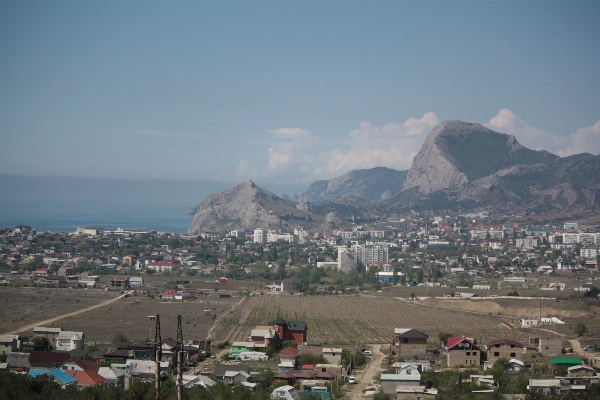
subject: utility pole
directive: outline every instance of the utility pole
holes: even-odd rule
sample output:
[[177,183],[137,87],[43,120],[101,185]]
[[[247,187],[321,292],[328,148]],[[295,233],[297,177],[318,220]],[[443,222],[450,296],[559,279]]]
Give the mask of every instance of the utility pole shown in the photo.
[[182,329],[181,315],[178,315],[177,343],[176,347],[177,355],[177,388],[178,400],[182,400],[183,382],[182,383],[183,369],[183,355],[184,349]]
[[159,400],[160,388],[160,364],[162,357],[161,337],[160,324],[160,318],[158,314],[156,316],[155,338],[154,343],[154,350],[155,372],[155,379],[156,399]]

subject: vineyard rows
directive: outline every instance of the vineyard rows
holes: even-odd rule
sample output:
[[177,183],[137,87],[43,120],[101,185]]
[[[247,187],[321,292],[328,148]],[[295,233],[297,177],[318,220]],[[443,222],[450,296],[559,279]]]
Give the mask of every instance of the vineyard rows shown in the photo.
[[330,345],[352,345],[358,342],[371,343],[388,343],[393,337],[394,328],[413,328],[428,334],[433,338],[441,331],[448,331],[455,335],[463,335],[483,340],[492,340],[501,334],[498,325],[500,321],[499,316],[473,314],[459,311],[417,305],[391,298],[360,296],[262,296],[250,299],[236,326],[232,326],[228,336],[229,341],[245,341],[255,326],[262,325],[279,317],[291,320],[301,320],[307,323],[309,341],[318,341]]

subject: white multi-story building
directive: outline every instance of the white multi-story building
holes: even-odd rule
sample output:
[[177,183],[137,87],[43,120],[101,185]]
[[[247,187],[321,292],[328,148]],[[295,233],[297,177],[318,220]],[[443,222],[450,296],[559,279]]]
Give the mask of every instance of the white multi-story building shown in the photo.
[[472,239],[487,239],[488,237],[488,230],[484,230],[472,230],[470,233]]
[[518,248],[532,249],[536,247],[540,246],[541,242],[540,238],[536,236],[532,236],[534,237],[519,238],[515,240],[515,247]]
[[356,268],[357,264],[356,255],[352,250],[348,248],[343,246],[338,246],[338,252],[337,267],[339,271],[347,272],[352,270]]
[[597,246],[595,247],[590,247],[582,248],[580,251],[580,257],[588,259],[594,259],[599,255],[600,251]]
[[259,243],[263,244],[267,243],[267,240],[268,230],[264,229],[255,229],[254,232],[254,243]]
[[586,243],[584,242],[591,243],[597,243],[596,240],[596,234],[594,233],[579,233],[578,238],[578,243]]
[[334,235],[343,239],[345,239],[352,238],[356,236],[356,232],[352,231],[344,230],[334,230],[333,233]]
[[239,239],[246,239],[246,235],[245,230],[234,230],[230,232],[230,236],[235,237]]
[[577,243],[579,239],[577,233],[563,233],[563,244],[572,244]]

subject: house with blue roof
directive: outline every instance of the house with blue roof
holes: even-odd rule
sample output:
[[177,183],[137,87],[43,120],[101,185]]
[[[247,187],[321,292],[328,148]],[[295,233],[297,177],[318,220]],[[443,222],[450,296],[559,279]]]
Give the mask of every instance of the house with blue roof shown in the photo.
[[35,369],[31,369],[28,374],[28,377],[35,378],[40,376],[47,375],[50,377],[63,388],[69,385],[76,384],[77,380],[60,369],[56,368],[55,369],[49,370]]

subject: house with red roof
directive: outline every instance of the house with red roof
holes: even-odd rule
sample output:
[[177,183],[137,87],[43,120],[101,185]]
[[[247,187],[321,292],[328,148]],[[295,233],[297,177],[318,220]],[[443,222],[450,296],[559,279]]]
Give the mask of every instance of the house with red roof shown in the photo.
[[92,370],[82,370],[84,371],[76,370],[66,370],[65,372],[69,375],[76,379],[78,388],[84,388],[92,386],[99,386],[104,389],[107,385],[107,379],[101,376],[96,372]]
[[80,357],[71,357],[64,362],[61,366],[60,369],[64,371],[74,370],[77,371],[91,370],[96,371],[98,370],[99,366],[96,362],[88,360],[83,359]]
[[472,340],[463,336],[461,337],[452,337],[448,338],[447,345],[448,356],[447,357],[448,367],[463,366],[477,366],[481,365],[482,353],[482,349]]
[[298,358],[300,354],[300,350],[299,352],[296,348],[290,347],[288,347],[280,351],[280,358],[279,362],[282,363],[287,362],[291,362],[294,366],[295,369],[298,365]]
[[70,358],[69,352],[57,351],[50,352],[36,351],[32,351],[29,355],[29,362],[32,369],[46,369],[50,370],[58,368]]
[[161,293],[161,298],[164,299],[174,299],[175,295],[179,294],[177,290],[166,290]]

